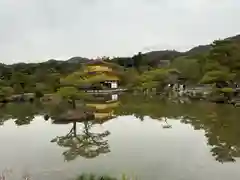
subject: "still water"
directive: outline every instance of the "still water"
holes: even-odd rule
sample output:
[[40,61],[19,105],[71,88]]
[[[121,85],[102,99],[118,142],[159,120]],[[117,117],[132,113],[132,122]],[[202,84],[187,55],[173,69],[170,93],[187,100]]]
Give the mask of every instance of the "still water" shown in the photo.
[[27,104],[10,104],[0,109],[0,171],[7,175],[9,180],[21,179],[23,177],[30,176],[32,180],[66,180],[74,178],[83,173],[107,174],[117,176],[123,173],[136,176],[141,180],[227,180],[240,180],[240,174],[240,126],[240,109],[227,105],[219,105],[202,102],[194,102],[190,104],[185,104],[162,101],[156,97],[150,98],[129,95],[125,95],[118,100],[106,103],[102,102],[90,102],[89,106],[96,106],[98,110],[96,115],[98,120],[74,123],[55,122],[50,119],[46,122],[43,117],[46,108]]

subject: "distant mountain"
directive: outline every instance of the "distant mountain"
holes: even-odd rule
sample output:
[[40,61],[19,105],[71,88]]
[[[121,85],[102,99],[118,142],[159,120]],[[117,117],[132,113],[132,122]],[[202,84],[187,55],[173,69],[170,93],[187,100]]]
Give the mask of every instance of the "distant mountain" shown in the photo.
[[144,54],[143,54],[148,61],[150,62],[154,62],[164,60],[172,60],[178,57],[183,56],[192,56],[200,54],[204,54],[208,52],[210,50],[211,46],[209,45],[201,45],[196,47],[195,47],[189,50],[190,51],[183,52],[179,52],[174,50],[156,51],[148,52]]
[[[210,50],[211,46],[212,45],[202,45],[195,47],[188,51],[184,52],[180,52],[173,50],[167,50],[153,51],[142,54],[148,62],[157,62],[161,60],[172,60],[180,56],[192,56],[200,54],[206,53]],[[82,57],[73,57],[67,60],[59,60],[51,59],[45,62],[37,63],[18,63],[10,65],[0,64],[0,69],[3,68],[9,68],[14,67],[15,69],[19,69],[26,68],[26,66],[33,67],[33,68],[37,66],[46,66],[48,67],[53,66],[57,66],[57,69],[62,69],[66,65],[71,66],[71,70],[76,68],[73,68],[76,63],[79,66],[89,61],[90,59]],[[240,35],[237,35],[232,37],[226,38],[239,44],[240,46]],[[128,61],[133,57],[124,57],[126,58],[118,57],[120,58],[116,58],[119,63],[121,59]]]
[[192,56],[200,54],[204,54],[208,52],[209,52],[209,51],[211,47],[211,45],[202,45],[195,47],[191,49],[190,50],[183,53],[185,56]]
[[58,64],[71,63],[76,64],[80,63],[80,64],[88,62],[90,59],[82,57],[73,57],[67,60],[59,60],[51,59],[45,62],[40,63],[42,64],[46,64],[44,63],[49,64]]
[[66,62],[71,63],[80,63],[80,64],[88,62],[90,59],[81,57],[73,57],[66,61]]
[[[209,45],[202,45],[195,47],[188,51],[184,53],[185,55],[190,56],[194,55],[201,54],[209,52],[209,51],[211,47],[210,43]],[[225,39],[228,40],[229,40],[236,43],[240,45],[240,35],[235,35],[237,36],[230,37]]]
[[172,60],[180,56],[192,56],[200,54],[206,53],[210,50],[211,46],[209,45],[202,45],[195,47],[189,50],[190,51],[183,52],[179,52],[174,50],[156,51],[149,52],[144,54],[147,60],[148,59],[149,61],[166,60]]
[[162,60],[171,60],[181,55],[183,53],[173,50],[166,50],[162,51],[156,51],[148,52],[144,54],[145,58],[151,60],[149,61]]
[[44,72],[48,71],[49,72],[55,72],[59,73],[66,74],[73,72],[81,68],[83,64],[90,60],[90,59],[79,57],[74,57],[67,60],[59,60],[51,59],[47,61],[39,63],[17,63],[9,65],[1,64],[0,65],[0,76],[3,72],[7,72],[11,73],[11,71],[23,72],[24,73],[28,74],[32,74],[37,70]]
[[[211,45],[209,44],[207,45],[200,45],[193,48],[188,51],[184,52],[180,52],[173,50],[155,51],[148,52],[144,54],[146,58],[150,61],[165,60],[172,60],[176,58],[176,57],[183,56],[194,56],[196,55],[208,53],[210,51]],[[232,37],[226,38],[226,39],[234,42],[240,45],[240,35],[237,35]]]

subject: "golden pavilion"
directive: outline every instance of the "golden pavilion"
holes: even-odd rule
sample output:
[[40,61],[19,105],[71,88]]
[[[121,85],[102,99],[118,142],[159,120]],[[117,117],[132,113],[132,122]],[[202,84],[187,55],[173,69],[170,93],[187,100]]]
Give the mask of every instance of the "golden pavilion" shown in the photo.
[[119,77],[119,66],[112,63],[109,63],[102,60],[93,60],[84,65],[86,66],[84,69],[84,73],[86,73],[89,79],[93,80],[93,82],[100,83],[101,83],[102,87],[110,89],[117,89],[119,85],[120,78]]

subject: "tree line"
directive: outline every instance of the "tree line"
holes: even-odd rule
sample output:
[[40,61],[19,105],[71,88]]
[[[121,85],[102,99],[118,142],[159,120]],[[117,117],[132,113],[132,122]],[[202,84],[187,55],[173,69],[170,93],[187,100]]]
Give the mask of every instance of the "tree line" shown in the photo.
[[[125,87],[138,89],[139,88],[143,89],[154,88],[162,89],[167,84],[173,82],[172,76],[173,72],[178,72],[179,76],[184,79],[187,84],[212,84],[218,87],[227,87],[231,84],[240,82],[240,36],[234,36],[236,37],[214,41],[210,46],[199,46],[187,52],[183,53],[175,51],[158,51],[146,53],[138,53],[132,57],[113,57],[115,58],[102,57],[103,61],[122,67],[120,85]],[[21,63],[10,65],[0,64],[0,98],[14,94],[29,93],[52,93],[57,92],[61,85],[62,80],[69,76],[73,76],[77,72],[81,72],[83,65],[90,60],[88,59],[79,57],[75,57],[65,61],[50,60],[42,63]],[[164,66],[162,65],[161,61],[168,61],[170,65]],[[107,77],[102,76],[97,79],[92,81],[96,82]]]

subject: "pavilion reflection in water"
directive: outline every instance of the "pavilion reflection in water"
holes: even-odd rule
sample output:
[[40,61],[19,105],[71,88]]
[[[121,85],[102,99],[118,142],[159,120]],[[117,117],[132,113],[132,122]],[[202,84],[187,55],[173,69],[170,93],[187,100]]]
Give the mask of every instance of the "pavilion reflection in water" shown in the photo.
[[115,117],[114,113],[114,109],[119,106],[118,95],[119,94],[110,94],[106,95],[96,95],[94,99],[93,100],[86,103],[86,106],[94,109],[94,114],[96,123],[104,123],[104,122],[109,120]]
[[[61,147],[69,148],[63,152],[64,160],[69,161],[76,159],[79,156],[86,158],[94,158],[102,154],[110,153],[110,149],[107,138],[111,133],[100,125],[115,117],[114,113],[114,109],[118,106],[119,102],[118,99],[118,95],[114,94],[109,94],[107,95],[96,95],[94,99],[86,103],[86,106],[94,109],[94,119],[85,120],[81,121],[60,121],[54,120],[53,123],[56,124],[72,124],[72,127],[67,134],[62,136],[58,136],[51,141],[51,142],[55,143]],[[96,130],[92,131],[94,126]],[[82,132],[78,132],[79,129]]]

